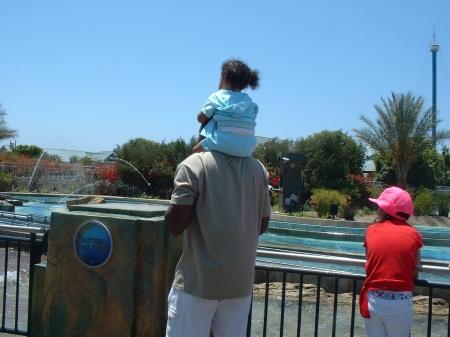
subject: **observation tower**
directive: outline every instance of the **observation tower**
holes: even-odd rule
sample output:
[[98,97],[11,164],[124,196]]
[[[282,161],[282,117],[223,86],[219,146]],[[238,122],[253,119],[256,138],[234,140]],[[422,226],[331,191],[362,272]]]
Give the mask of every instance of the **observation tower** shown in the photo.
[[433,127],[432,132],[433,144],[436,148],[436,92],[436,54],[439,50],[439,46],[436,42],[435,35],[433,32],[433,41],[431,45],[430,46],[430,50],[432,54],[432,115]]

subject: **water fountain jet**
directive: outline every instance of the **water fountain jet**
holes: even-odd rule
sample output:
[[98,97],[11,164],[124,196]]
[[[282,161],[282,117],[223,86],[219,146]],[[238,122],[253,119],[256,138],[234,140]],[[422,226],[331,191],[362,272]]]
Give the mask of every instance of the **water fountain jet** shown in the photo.
[[125,163],[132,167],[135,171],[139,173],[144,180],[146,182],[147,186],[151,187],[151,185],[146,179],[140,171],[133,165],[127,161],[116,156],[112,157],[109,157],[108,160],[112,162],[120,161]]
[[86,188],[93,186],[95,186],[95,183],[91,183],[81,187],[81,188],[76,189],[67,194],[60,200],[56,203],[59,204],[65,202],[68,198],[70,196],[77,192],[78,192]]
[[31,176],[27,187],[28,189],[29,190],[35,174],[41,160],[49,145],[57,138],[65,134],[60,134],[56,136],[55,136],[51,139],[47,145],[43,150],[40,156],[39,157],[37,162],[35,166]]
[[30,179],[29,184],[28,182],[28,187],[27,187],[29,191],[34,176],[40,162],[45,152],[45,149],[44,149],[41,154],[35,166],[31,176]]

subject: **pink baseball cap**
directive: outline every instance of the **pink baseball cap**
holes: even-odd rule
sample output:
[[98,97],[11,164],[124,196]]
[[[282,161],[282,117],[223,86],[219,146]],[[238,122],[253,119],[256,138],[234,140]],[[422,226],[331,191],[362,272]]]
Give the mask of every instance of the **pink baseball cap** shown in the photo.
[[377,204],[381,208],[388,214],[398,219],[403,220],[408,220],[410,216],[414,213],[414,207],[413,202],[409,193],[401,188],[395,187],[390,187],[385,189],[382,193],[377,199],[373,198],[369,198],[369,200]]

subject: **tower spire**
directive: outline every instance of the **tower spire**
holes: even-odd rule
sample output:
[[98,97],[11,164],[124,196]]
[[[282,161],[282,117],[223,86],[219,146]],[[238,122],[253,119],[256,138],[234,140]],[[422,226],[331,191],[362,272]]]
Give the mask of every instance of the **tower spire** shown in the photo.
[[432,119],[433,125],[432,134],[433,144],[436,148],[436,92],[436,54],[439,50],[439,46],[436,42],[436,38],[435,31],[433,31],[433,41],[431,45],[430,46],[430,50],[432,53]]

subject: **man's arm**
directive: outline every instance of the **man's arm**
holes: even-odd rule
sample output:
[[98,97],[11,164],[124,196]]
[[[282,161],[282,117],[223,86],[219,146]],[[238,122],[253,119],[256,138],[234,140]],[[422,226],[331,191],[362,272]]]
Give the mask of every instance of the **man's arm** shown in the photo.
[[266,232],[268,228],[270,217],[271,216],[263,218],[262,218],[261,222],[260,231],[260,235]]
[[192,216],[192,213],[194,209],[194,205],[186,205],[170,204],[165,214],[165,220],[170,234],[176,237],[182,234],[189,224]]

